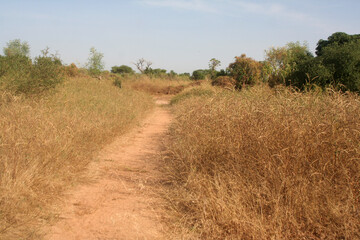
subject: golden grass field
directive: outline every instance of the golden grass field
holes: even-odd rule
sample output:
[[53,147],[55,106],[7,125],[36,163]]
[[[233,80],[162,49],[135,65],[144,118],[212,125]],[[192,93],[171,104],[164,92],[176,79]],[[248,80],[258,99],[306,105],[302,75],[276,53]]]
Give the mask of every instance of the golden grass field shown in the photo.
[[58,211],[57,207],[64,191],[85,179],[86,168],[90,162],[95,161],[96,153],[104,146],[117,136],[126,132],[140,120],[154,105],[153,99],[149,95],[128,89],[120,89],[112,85],[110,80],[101,80],[85,77],[69,78],[63,84],[58,86],[54,91],[43,96],[27,97],[16,96],[6,92],[1,92],[0,99],[0,239],[37,239],[41,237],[38,231],[43,224],[48,224],[56,215]]
[[199,88],[189,90],[177,96],[173,105],[175,120],[171,129],[171,143],[167,146],[166,171],[170,184],[166,193],[174,239],[360,239],[360,98],[354,94],[342,94],[334,91],[297,93],[286,88],[271,89],[261,85],[239,92],[235,92],[213,89],[212,95],[208,89]]

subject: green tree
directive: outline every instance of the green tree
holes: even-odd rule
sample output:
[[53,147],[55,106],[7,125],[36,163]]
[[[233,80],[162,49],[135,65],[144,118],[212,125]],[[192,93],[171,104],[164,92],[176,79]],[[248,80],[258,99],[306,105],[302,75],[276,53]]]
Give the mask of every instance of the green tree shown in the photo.
[[246,85],[253,85],[258,82],[259,82],[261,74],[262,64],[259,62],[251,58],[246,57],[246,56],[247,55],[243,54],[239,57],[235,57],[235,62],[231,63],[228,68],[229,72],[229,74],[236,82],[235,88],[240,89]]
[[103,70],[104,69],[103,56],[104,56],[103,53],[98,52],[93,46],[90,50],[90,55],[88,59],[87,67],[89,72],[92,76],[99,76]]
[[203,69],[199,69],[194,71],[193,70],[192,77],[194,80],[202,80],[206,78],[207,75],[208,77],[209,73],[210,75],[209,70]]
[[211,77],[213,80],[216,76],[216,68],[220,66],[221,64],[222,63],[218,60],[214,58],[212,58],[209,62],[209,68]]
[[111,70],[112,73],[125,74],[134,74],[135,72],[131,67],[124,65],[120,65],[122,66],[113,66]]
[[289,85],[293,83],[293,79],[290,78],[294,72],[298,70],[298,66],[303,62],[313,58],[311,53],[308,48],[307,44],[301,44],[298,42],[289,42],[285,47],[270,48],[269,50],[265,51],[266,55],[265,61],[266,63],[266,70],[269,74],[268,81],[270,86],[274,86],[278,84],[284,84]]
[[316,54],[317,56],[321,56],[323,53],[323,51],[327,46],[342,45],[352,42],[355,42],[360,39],[360,34],[350,35],[347,34],[343,32],[337,32],[329,36],[327,40],[322,40],[324,39],[319,40],[316,49]]
[[359,40],[348,42],[342,45],[336,44],[330,45],[323,49],[321,57],[323,64],[332,74],[333,83],[340,86],[344,90],[348,90],[353,91],[360,92],[360,38]]
[[28,43],[24,41],[22,43],[20,39],[16,39],[8,42],[6,47],[4,47],[3,51],[6,56],[24,56],[29,57],[30,52],[30,48]]

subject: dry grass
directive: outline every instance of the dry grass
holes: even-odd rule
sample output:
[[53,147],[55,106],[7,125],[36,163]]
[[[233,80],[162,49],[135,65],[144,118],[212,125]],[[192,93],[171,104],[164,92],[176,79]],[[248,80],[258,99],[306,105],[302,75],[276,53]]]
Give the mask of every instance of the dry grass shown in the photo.
[[224,91],[213,96],[210,95],[185,99],[174,107],[176,118],[171,130],[173,141],[168,147],[167,172],[171,183],[168,194],[170,213],[174,218],[175,234],[182,234],[176,239],[360,239],[360,98],[354,95],[343,95],[335,92],[319,93],[295,93],[285,89],[271,90],[263,86],[258,86],[239,93]]
[[58,87],[55,93],[33,99],[17,97],[3,92],[0,97],[0,239],[37,239],[41,237],[38,231],[42,224],[50,222],[55,216],[54,211],[63,191],[71,187],[82,179],[89,162],[93,161],[96,152],[116,136],[125,132],[141,118],[153,105],[153,99],[145,94],[117,88],[109,81],[86,78],[69,79],[64,85]]
[[124,85],[125,87],[129,87],[135,90],[144,92],[155,95],[161,95],[165,94],[169,95],[176,94],[182,91],[187,85],[191,84],[190,80],[185,80],[181,78],[177,79],[157,78],[150,78],[145,75],[141,76],[140,76],[124,79]]

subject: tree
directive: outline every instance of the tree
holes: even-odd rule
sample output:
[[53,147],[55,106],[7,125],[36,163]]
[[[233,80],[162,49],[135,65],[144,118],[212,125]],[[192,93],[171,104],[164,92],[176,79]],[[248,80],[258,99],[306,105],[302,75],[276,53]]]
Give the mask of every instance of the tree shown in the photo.
[[145,74],[149,76],[156,77],[162,77],[166,75],[167,70],[158,68],[157,69],[153,69],[149,67],[148,67],[142,72]]
[[308,49],[307,44],[301,44],[298,42],[291,42],[286,45],[287,46],[275,48],[273,47],[266,51],[265,50],[266,56],[266,70],[270,73],[268,81],[270,86],[274,86],[278,84],[284,84],[289,85],[292,83],[292,79],[290,77],[293,72],[298,70],[298,65],[303,62],[313,58],[312,54]]
[[104,64],[102,60],[104,55],[96,50],[93,46],[90,50],[90,55],[88,59],[87,68],[91,75],[95,76],[99,76],[103,70],[104,68]]
[[209,62],[209,68],[212,80],[213,79],[214,79],[216,75],[216,68],[221,65],[221,62],[218,60],[214,58],[212,58]]
[[111,70],[112,73],[125,74],[133,74],[134,72],[134,71],[131,67],[124,65],[120,65],[122,66],[113,66]]
[[317,86],[324,87],[331,85],[338,87],[343,90],[347,90],[360,92],[360,35],[349,35],[340,31],[329,36],[327,40],[319,40],[316,50],[317,56],[305,58],[297,57],[296,67],[289,77],[296,86],[301,89],[310,83],[310,85],[316,84]]
[[152,62],[148,61],[143,58],[140,59],[136,62],[134,64],[137,68],[142,74],[145,73],[145,70],[149,69],[152,64]]
[[193,70],[192,77],[194,80],[201,80],[205,79],[208,74],[209,76],[209,70],[203,69],[199,69],[194,71]]
[[346,90],[360,92],[360,39],[356,41],[349,42],[342,44],[337,44],[329,45],[322,50],[322,54],[319,58],[322,60],[323,64],[332,74],[333,83],[336,85],[342,85],[341,89]]
[[246,57],[246,56],[247,55],[243,54],[239,57],[235,57],[235,62],[231,63],[228,68],[230,73],[229,74],[236,82],[236,89],[240,89],[246,85],[253,85],[258,82],[259,82],[261,75],[262,64],[259,62],[251,58]]
[[3,51],[6,56],[24,56],[29,57],[30,52],[30,48],[28,43],[24,41],[22,43],[20,39],[16,39],[11,41],[10,40],[7,44],[7,47],[4,47]]
[[354,42],[360,39],[360,34],[350,35],[347,34],[343,32],[337,32],[329,36],[327,40],[322,40],[324,39],[319,40],[316,49],[316,54],[317,56],[321,56],[323,54],[323,50],[328,46],[341,45],[343,45],[350,42]]

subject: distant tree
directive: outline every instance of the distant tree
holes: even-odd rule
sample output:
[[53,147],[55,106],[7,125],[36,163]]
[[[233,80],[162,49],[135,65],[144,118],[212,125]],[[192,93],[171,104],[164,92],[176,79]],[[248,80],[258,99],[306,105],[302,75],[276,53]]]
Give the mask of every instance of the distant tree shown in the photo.
[[150,76],[155,77],[162,77],[166,75],[167,70],[158,68],[157,69],[153,69],[149,67],[147,67],[144,71],[143,73]]
[[206,75],[207,77],[210,73],[209,70],[203,69],[199,69],[194,71],[193,70],[192,76],[193,80],[202,80],[206,78]]
[[180,74],[179,75],[179,76],[188,77],[190,78],[191,74],[189,73],[182,73]]
[[149,69],[152,64],[152,62],[148,61],[143,58],[140,59],[136,61],[138,62],[135,62],[134,64],[141,73],[144,74],[145,72],[145,70]]
[[131,67],[124,65],[120,65],[122,66],[113,66],[111,70],[112,73],[125,74],[131,74],[135,73],[133,69]]
[[169,76],[172,77],[179,75],[173,70],[172,69],[169,73]]
[[20,39],[16,39],[8,42],[6,47],[4,47],[3,51],[6,56],[13,56],[17,55],[20,56],[24,56],[29,57],[30,52],[30,48],[28,43],[24,41],[22,43]]
[[90,54],[88,59],[87,68],[90,74],[94,76],[99,76],[103,70],[104,69],[103,56],[104,56],[103,53],[98,52],[93,46],[90,50]]
[[213,80],[216,76],[216,68],[221,65],[221,62],[218,60],[214,58],[212,58],[209,62],[209,68],[211,76],[211,77]]

